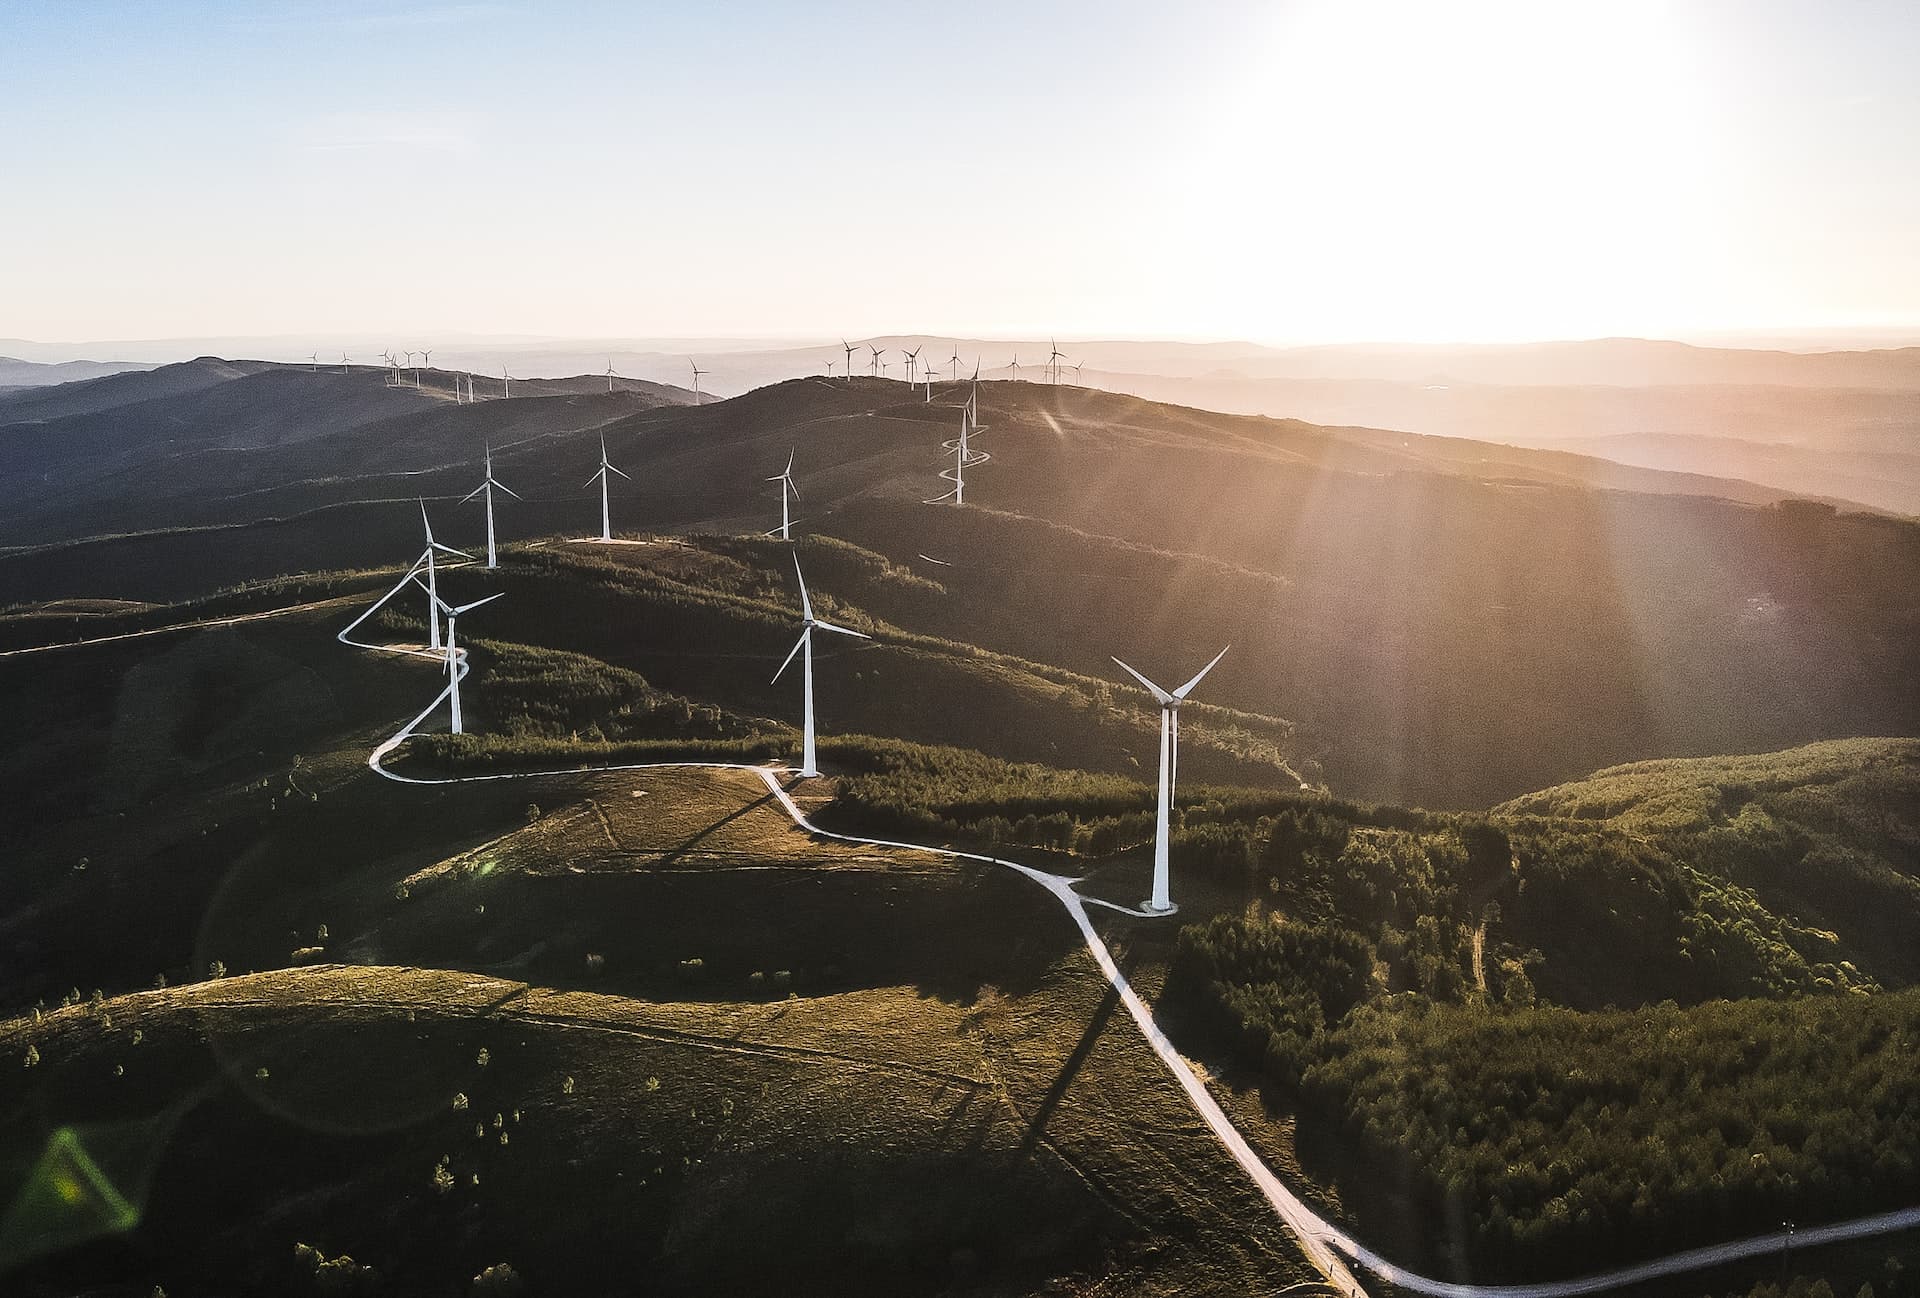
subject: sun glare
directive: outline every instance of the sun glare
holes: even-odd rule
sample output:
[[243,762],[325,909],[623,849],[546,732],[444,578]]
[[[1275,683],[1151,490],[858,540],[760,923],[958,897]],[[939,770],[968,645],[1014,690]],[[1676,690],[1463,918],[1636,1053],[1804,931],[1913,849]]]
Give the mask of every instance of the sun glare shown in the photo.
[[1195,314],[1231,317],[1250,335],[1374,336],[1448,340],[1595,333],[1613,321],[1643,329],[1688,299],[1711,263],[1702,254],[1713,224],[1706,143],[1710,127],[1695,52],[1679,15],[1658,3],[1571,5],[1489,0],[1451,6],[1400,0],[1319,0],[1276,15],[1252,82],[1224,109],[1230,125],[1211,150],[1209,200],[1230,205],[1232,234],[1215,253],[1248,273],[1197,276],[1193,282],[1218,286],[1216,301],[1193,303]]

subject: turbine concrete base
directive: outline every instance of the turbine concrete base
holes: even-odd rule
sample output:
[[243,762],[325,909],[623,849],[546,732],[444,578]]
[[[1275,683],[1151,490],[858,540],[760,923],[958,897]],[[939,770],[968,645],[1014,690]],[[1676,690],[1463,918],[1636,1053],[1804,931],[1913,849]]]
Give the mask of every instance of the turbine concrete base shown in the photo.
[[1150,900],[1140,903],[1140,911],[1152,916],[1169,916],[1178,912],[1179,908],[1177,904],[1171,903],[1164,907],[1157,906]]

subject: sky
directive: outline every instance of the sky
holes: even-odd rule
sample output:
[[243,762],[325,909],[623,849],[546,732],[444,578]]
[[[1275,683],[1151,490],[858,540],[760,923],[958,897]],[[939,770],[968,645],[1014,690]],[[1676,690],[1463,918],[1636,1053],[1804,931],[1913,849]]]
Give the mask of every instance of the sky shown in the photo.
[[47,341],[225,335],[829,337],[904,331],[986,336],[1449,342],[1920,326],[1920,5],[1910,0],[1247,0],[1074,3],[996,0],[949,7],[816,3],[215,3],[10,0],[0,7],[0,336]]

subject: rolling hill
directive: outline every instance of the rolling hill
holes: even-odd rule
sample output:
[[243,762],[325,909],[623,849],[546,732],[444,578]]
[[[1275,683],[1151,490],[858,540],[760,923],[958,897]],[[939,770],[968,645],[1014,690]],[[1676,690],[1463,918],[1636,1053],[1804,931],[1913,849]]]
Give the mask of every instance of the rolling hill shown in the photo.
[[[417,495],[429,498],[444,536],[472,539],[480,507],[454,504],[476,484],[480,446],[492,443],[497,475],[524,499],[499,502],[508,538],[581,536],[598,524],[591,474],[602,438],[631,479],[614,482],[615,526],[681,533],[756,531],[778,520],[765,478],[797,450],[803,531],[838,535],[939,586],[937,598],[906,585],[874,592],[874,612],[939,636],[1113,681],[1112,652],[1151,670],[1237,645],[1210,686],[1224,704],[1299,724],[1316,777],[1356,795],[1435,805],[1484,805],[1612,763],[1652,756],[1720,753],[1920,726],[1913,644],[1920,624],[1920,529],[1719,480],[1667,475],[1556,452],[1184,410],[1108,393],[1015,383],[983,384],[980,446],[995,458],[971,473],[967,510],[929,507],[944,440],[957,428],[956,390],[936,385],[934,401],[887,380],[799,380],[693,409],[605,391],[459,406],[384,387],[380,376],[272,370],[110,418],[0,428],[0,450],[18,469],[11,538],[73,536],[0,556],[0,599],[19,604],[79,597],[171,601],[290,571],[381,566],[418,549]],[[183,445],[152,438],[157,412],[194,428],[193,402],[256,410],[251,424],[225,413]]]

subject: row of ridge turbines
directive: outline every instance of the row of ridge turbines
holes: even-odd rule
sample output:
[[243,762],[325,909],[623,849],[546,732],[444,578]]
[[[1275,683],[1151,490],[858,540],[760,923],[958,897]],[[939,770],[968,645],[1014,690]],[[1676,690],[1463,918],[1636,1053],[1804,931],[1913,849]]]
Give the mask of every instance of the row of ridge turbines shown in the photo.
[[[423,390],[422,369],[430,370],[431,349],[393,351],[389,348],[379,353],[385,373],[385,387]],[[483,399],[492,399],[491,394],[481,395],[476,390],[474,373],[464,370],[452,375],[452,394],[458,404],[473,404]],[[701,379],[711,375],[711,370],[701,368],[692,358],[688,358],[692,376],[693,404],[705,404],[706,396],[701,389]],[[618,376],[610,355],[604,372],[609,395],[615,391]],[[513,378],[507,365],[501,368],[502,398],[511,399]],[[348,354],[341,352],[337,373],[345,375],[352,363]],[[316,351],[310,354],[310,371],[318,373],[322,363]]]
[[[460,689],[464,669],[457,643],[457,619],[504,596],[503,591],[460,605],[449,604],[440,594],[441,555],[472,563],[475,557],[436,540],[424,501],[419,502],[425,545],[400,581],[341,633],[344,637],[411,584],[427,595],[428,652],[441,658],[446,676],[450,731],[464,733]],[[1177,910],[1171,899],[1169,849],[1171,807],[1177,784],[1180,706],[1229,651],[1225,647],[1190,679],[1172,691],[1163,688],[1120,658],[1112,660],[1147,690],[1160,706],[1159,754],[1151,896],[1140,905],[1143,913],[1163,916]],[[793,556],[800,607],[799,636],[769,683],[778,683],[798,657],[801,663],[803,727],[800,778],[818,778],[813,649],[815,631],[870,641],[873,637],[816,616],[797,552]],[[978,418],[978,363],[961,406],[959,435],[941,445],[954,462],[938,474],[952,488],[925,503],[965,504],[965,470],[992,458],[971,446],[971,439],[986,430]],[[487,539],[486,570],[498,569],[493,492],[523,499],[495,477],[490,445],[484,451],[482,482],[459,503],[484,500]],[[780,485],[781,524],[764,535],[793,541],[792,504],[801,497],[794,475],[796,452],[791,450],[784,469],[764,481]],[[603,434],[598,468],[584,485],[600,484],[601,542],[612,542],[608,487],[612,477],[632,478],[610,462]],[[1057,380],[1062,356],[1056,347],[1048,365]],[[958,353],[950,361],[957,382]]]
[[[927,400],[931,402],[931,390],[940,366],[950,367],[950,382],[959,382],[962,362],[956,348],[946,362],[919,361],[924,344],[911,349],[899,347],[905,368],[905,380],[911,387],[916,381],[916,369],[927,388]],[[850,382],[855,374],[855,355],[863,349],[870,353],[865,366],[870,377],[886,377],[894,362],[883,360],[890,350],[867,344],[850,344],[843,338],[840,345],[844,354],[843,367],[839,372],[844,381]],[[1065,371],[1072,370],[1077,385],[1085,362],[1070,362],[1066,354],[1057,347],[1057,340],[1050,340],[1049,356],[1041,367],[1043,381],[1053,384],[1062,382]],[[1017,379],[1022,366],[1016,351],[1006,366],[1000,368],[1009,379]],[[828,378],[836,374],[836,361],[830,356],[825,363]],[[979,374],[979,362],[976,357],[973,373],[977,381]]]

